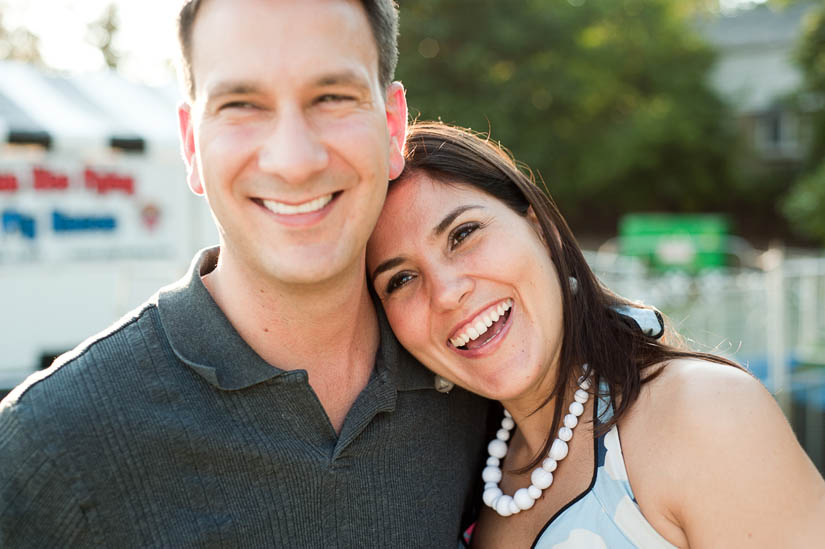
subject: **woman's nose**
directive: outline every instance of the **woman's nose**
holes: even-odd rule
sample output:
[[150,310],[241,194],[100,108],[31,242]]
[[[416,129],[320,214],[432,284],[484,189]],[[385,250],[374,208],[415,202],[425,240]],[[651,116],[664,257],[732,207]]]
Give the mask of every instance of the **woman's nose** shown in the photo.
[[463,303],[466,298],[470,295],[474,287],[474,282],[472,278],[463,274],[441,269],[443,270],[435,277],[433,277],[432,290],[432,298],[434,306],[440,310],[449,310],[457,307]]

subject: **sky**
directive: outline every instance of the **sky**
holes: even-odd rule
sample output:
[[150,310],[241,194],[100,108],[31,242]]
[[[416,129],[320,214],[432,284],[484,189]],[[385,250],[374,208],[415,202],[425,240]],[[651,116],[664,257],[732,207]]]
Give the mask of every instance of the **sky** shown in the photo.
[[87,42],[87,24],[100,18],[109,4],[117,5],[121,28],[115,40],[115,48],[123,54],[121,71],[128,77],[151,84],[164,85],[174,81],[174,72],[168,66],[176,51],[175,27],[174,22],[181,0],[0,0],[6,28],[21,26],[29,29],[40,38],[41,53],[47,65],[63,70],[78,72],[98,71],[105,65],[98,49]]
[[[102,56],[98,50],[87,42],[87,25],[100,17],[111,2],[117,6],[121,25],[114,45],[122,54],[120,70],[128,78],[155,85],[169,85],[174,83],[174,73],[170,64],[176,53],[176,44],[174,22],[181,0],[0,0],[5,26],[9,28],[24,26],[40,37],[41,53],[47,65],[62,70],[77,72],[99,71],[104,65]],[[745,5],[764,2],[766,0],[719,0],[722,11],[729,11]]]

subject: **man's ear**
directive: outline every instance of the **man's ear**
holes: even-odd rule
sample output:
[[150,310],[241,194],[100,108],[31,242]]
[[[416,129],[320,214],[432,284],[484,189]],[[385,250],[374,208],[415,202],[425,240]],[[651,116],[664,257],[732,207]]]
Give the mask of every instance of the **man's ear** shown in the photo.
[[187,170],[187,182],[189,187],[192,192],[198,195],[203,195],[204,191],[198,168],[198,164],[195,151],[194,134],[194,127],[192,119],[191,106],[187,103],[181,103],[178,107],[179,129],[179,133],[183,158],[186,164]]
[[394,179],[400,175],[403,170],[405,162],[404,157],[404,149],[407,127],[407,106],[404,87],[400,82],[393,82],[387,87],[385,107],[390,140],[389,179]]

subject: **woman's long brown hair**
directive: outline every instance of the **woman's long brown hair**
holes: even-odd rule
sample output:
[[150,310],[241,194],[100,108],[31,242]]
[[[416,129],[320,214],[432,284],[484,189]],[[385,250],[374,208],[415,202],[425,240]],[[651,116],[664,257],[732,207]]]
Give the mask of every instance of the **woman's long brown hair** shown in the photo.
[[[738,367],[735,363],[715,355],[688,351],[675,331],[667,324],[662,338],[655,339],[644,334],[633,320],[616,312],[615,306],[643,307],[615,294],[600,283],[589,267],[567,223],[549,194],[538,187],[530,169],[517,164],[511,155],[500,145],[469,130],[437,122],[417,122],[408,132],[405,150],[406,166],[396,182],[420,172],[441,183],[468,185],[497,198],[521,216],[526,216],[529,206],[534,210],[558,276],[563,297],[563,335],[558,372],[554,387],[539,408],[554,400],[554,418],[544,448],[522,472],[537,466],[547,453],[563,416],[564,397],[573,389],[585,363],[598,381],[605,385],[615,408],[612,418],[600,426],[597,434],[602,434],[619,421],[638,398],[642,385],[656,377],[670,358],[697,358]],[[568,277],[576,277],[578,290],[572,293]]]

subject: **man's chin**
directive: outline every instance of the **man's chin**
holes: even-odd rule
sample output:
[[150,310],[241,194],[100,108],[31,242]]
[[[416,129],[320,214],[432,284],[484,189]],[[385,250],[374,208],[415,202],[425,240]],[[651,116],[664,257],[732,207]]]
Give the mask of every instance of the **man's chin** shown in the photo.
[[267,270],[272,282],[283,285],[293,286],[297,288],[304,287],[308,289],[319,288],[329,285],[338,285],[348,279],[356,278],[364,281],[363,253],[354,258],[336,256],[336,254],[325,254],[303,250],[298,254],[280,255],[276,263],[269,266]]

